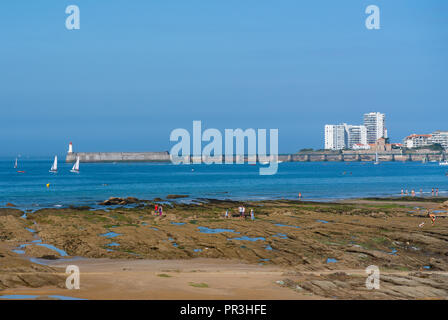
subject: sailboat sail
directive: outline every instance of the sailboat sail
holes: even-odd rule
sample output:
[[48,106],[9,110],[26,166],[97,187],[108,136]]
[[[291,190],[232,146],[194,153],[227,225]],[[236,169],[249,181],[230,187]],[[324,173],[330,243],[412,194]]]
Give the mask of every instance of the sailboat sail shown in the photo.
[[15,170],[18,166],[18,160],[16,157],[14,166]]
[[78,158],[77,156],[76,161],[71,171],[74,172],[79,172],[79,156]]
[[55,156],[53,164],[50,170],[52,172],[57,172],[57,156]]

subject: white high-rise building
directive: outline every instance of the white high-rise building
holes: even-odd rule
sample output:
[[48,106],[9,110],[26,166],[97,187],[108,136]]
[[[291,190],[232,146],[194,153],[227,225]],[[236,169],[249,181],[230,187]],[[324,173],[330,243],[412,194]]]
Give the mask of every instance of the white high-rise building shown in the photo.
[[346,129],[347,139],[347,147],[351,149],[353,149],[354,145],[359,145],[356,147],[360,148],[362,146],[367,146],[367,128],[363,125],[345,125]]
[[347,138],[345,126],[346,125],[343,124],[339,125],[325,125],[325,149],[334,150],[340,150],[345,148],[347,144]]
[[430,144],[440,144],[444,149],[448,150],[448,131],[436,131],[432,133],[430,138],[429,139]]
[[385,114],[377,112],[373,112],[364,114],[364,125],[367,129],[367,144],[374,144],[380,138],[387,138],[387,130],[385,124]]

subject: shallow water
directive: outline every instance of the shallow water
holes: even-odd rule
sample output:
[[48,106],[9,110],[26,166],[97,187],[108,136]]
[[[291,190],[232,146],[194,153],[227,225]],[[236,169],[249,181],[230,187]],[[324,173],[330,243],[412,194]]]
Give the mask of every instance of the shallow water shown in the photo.
[[2,295],[1,294],[0,299],[35,299],[39,297],[38,295]]
[[68,256],[68,254],[63,250],[56,247],[52,245],[40,243],[36,243],[36,245],[48,248],[49,249],[56,251],[60,256]]
[[186,223],[178,222],[171,222],[171,224],[181,226],[185,224]]
[[213,229],[206,227],[204,227],[200,226],[199,228],[198,226],[199,232],[204,233],[212,234],[221,233],[226,233],[224,232],[233,233],[238,233],[240,232],[236,232],[232,229],[223,229],[219,228]]
[[246,241],[265,241],[265,238],[263,237],[253,237],[241,236],[243,237],[234,238],[230,238],[227,240],[231,240]]
[[109,238],[113,238],[121,235],[121,234],[113,232],[106,232],[108,233],[100,234],[100,236],[105,237],[109,239]]

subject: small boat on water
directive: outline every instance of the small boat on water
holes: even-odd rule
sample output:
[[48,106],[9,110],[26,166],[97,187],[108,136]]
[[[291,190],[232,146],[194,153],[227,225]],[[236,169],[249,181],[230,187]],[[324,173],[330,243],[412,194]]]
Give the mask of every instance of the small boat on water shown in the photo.
[[71,172],[75,173],[79,173],[79,156],[78,158],[77,156],[76,161],[74,165],[70,171]]
[[379,164],[378,152],[376,152],[375,156],[375,160],[374,164],[377,165]]
[[440,164],[438,165],[443,166],[448,166],[448,160],[446,160],[438,163]]
[[18,158],[15,159],[14,169],[17,169],[18,165]]
[[57,173],[57,156],[55,156],[53,164],[49,172],[53,173]]

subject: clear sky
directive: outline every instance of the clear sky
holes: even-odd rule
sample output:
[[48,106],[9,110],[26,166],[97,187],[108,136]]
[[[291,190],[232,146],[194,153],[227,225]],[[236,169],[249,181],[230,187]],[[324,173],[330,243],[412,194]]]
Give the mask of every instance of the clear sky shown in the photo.
[[[365,112],[378,111],[386,113],[388,131],[392,141],[398,142],[410,133],[427,133],[439,129],[448,130],[448,1],[444,0],[309,0],[165,0],[161,1],[59,0],[2,0],[0,7],[0,156],[65,154],[69,140],[74,142],[75,151],[150,151],[169,150],[173,144],[169,140],[170,131],[178,127],[191,130],[192,120],[200,120],[206,128],[279,128],[279,152],[295,152],[304,147],[323,148],[324,124],[345,122],[359,125]],[[65,28],[65,7],[72,4],[78,5],[81,12],[81,29],[70,31]],[[365,29],[365,8],[371,4],[379,6],[381,13],[381,30]]]

